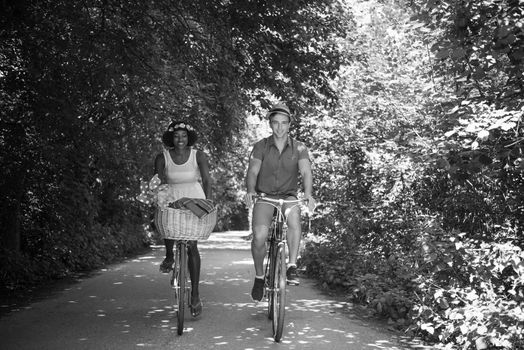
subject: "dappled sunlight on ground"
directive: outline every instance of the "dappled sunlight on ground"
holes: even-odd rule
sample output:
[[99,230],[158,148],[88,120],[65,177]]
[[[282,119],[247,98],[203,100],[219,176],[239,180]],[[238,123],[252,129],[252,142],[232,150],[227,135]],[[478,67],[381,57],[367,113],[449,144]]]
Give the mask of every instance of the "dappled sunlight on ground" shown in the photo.
[[247,233],[244,231],[228,231],[230,232],[218,233],[214,233],[210,236],[208,240],[198,242],[199,248],[206,249],[223,249],[246,250],[251,250],[251,242],[241,237],[239,233]]
[[[151,349],[304,349],[408,349],[407,340],[378,328],[369,320],[360,316],[351,303],[333,299],[323,294],[314,287],[313,282],[303,278],[301,286],[287,288],[285,327],[282,341],[279,345],[272,339],[272,325],[267,315],[267,301],[254,303],[249,296],[254,277],[251,255],[244,248],[250,244],[235,235],[211,237],[212,245],[242,245],[241,249],[229,250],[205,248],[201,249],[202,265],[200,292],[204,307],[202,316],[193,319],[187,306],[186,310],[183,336],[176,335],[177,322],[174,306],[173,290],[169,284],[170,274],[158,273],[158,267],[164,255],[164,246],[154,246],[150,253],[104,269],[71,285],[66,286],[45,304],[37,304],[26,306],[33,312],[30,320],[20,321],[21,328],[15,323],[3,323],[0,336],[7,337],[18,349],[25,339],[35,339],[41,349],[72,348],[99,348],[100,344],[112,349],[144,348]],[[39,325],[38,331],[26,331],[25,322]],[[19,337],[17,343],[12,337]]]

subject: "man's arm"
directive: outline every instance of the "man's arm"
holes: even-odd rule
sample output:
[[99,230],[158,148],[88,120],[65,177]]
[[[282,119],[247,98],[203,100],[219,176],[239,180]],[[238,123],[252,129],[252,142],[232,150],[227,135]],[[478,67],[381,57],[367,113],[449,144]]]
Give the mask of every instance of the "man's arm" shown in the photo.
[[301,175],[304,188],[304,194],[305,198],[309,199],[308,206],[311,212],[314,210],[316,203],[312,196],[313,190],[313,179],[310,160],[306,158],[298,160],[299,171]]
[[247,192],[245,200],[247,205],[249,209],[253,203],[252,197],[256,192],[255,187],[256,189],[256,184],[259,172],[261,167],[262,161],[259,159],[255,158],[251,155],[247,172],[246,179],[246,184]]

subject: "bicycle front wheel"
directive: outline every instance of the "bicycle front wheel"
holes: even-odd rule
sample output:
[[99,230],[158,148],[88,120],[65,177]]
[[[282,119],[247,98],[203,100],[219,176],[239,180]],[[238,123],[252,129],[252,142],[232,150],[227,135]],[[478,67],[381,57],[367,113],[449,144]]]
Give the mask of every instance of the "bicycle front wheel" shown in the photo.
[[268,299],[268,317],[271,321],[273,319],[274,297],[275,273],[276,259],[278,247],[274,239],[271,239],[269,245],[269,249],[266,268],[265,281],[266,294]]
[[184,326],[185,305],[186,293],[186,284],[187,262],[187,252],[186,248],[185,243],[178,243],[177,245],[175,261],[176,261],[176,267],[175,267],[178,278],[177,299],[177,331],[178,335],[182,335]]
[[280,244],[277,249],[274,268],[274,279],[272,289],[272,315],[273,335],[276,342],[280,342],[283,332],[285,311],[286,289],[286,263],[285,248],[283,244]]

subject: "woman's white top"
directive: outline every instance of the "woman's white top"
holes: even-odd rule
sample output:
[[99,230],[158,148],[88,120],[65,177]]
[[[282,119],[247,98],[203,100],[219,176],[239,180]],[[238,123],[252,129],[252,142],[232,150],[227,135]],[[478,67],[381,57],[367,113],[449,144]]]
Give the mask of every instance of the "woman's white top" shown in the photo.
[[167,184],[169,185],[169,191],[175,200],[185,197],[192,198],[206,198],[200,180],[201,176],[196,157],[197,151],[191,147],[188,159],[184,164],[175,164],[168,150],[164,149],[163,153],[165,161],[165,165],[164,172]]

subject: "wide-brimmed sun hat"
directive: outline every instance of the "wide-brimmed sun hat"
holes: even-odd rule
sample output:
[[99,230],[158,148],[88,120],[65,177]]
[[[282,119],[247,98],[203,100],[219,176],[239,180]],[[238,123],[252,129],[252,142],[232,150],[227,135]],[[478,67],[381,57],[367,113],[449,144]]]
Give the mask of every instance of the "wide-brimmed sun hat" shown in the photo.
[[174,121],[169,124],[167,129],[162,136],[162,140],[165,146],[170,147],[174,147],[173,137],[175,131],[180,130],[185,130],[188,135],[188,146],[193,146],[198,139],[198,135],[194,127],[188,123],[179,121]]
[[291,112],[287,105],[283,103],[277,103],[267,112],[266,117],[269,120],[273,114],[275,114],[279,113],[284,114],[288,116],[291,122],[295,121],[294,120],[294,117]]

